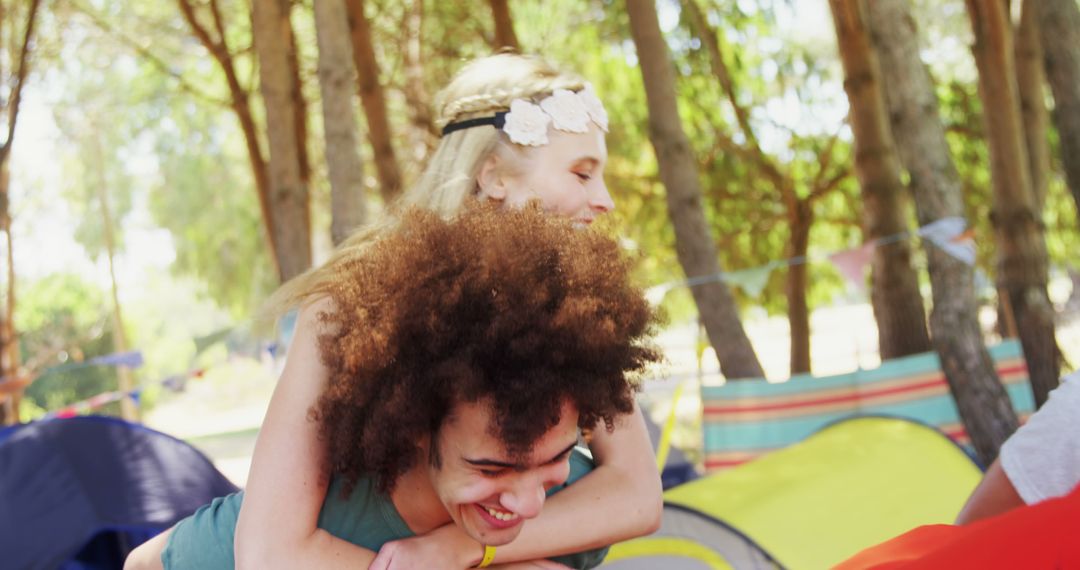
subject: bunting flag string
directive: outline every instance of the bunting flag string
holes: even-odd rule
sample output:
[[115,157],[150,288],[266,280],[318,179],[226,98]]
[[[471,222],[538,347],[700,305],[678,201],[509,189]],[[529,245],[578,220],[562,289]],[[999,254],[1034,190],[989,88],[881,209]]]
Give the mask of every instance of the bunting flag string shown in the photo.
[[818,261],[830,261],[853,289],[864,292],[866,285],[866,269],[872,260],[874,248],[907,240],[917,236],[969,266],[973,266],[975,262],[974,232],[962,217],[945,217],[921,227],[914,231],[906,231],[875,239],[855,247],[817,256],[801,256],[770,262],[762,266],[662,283],[646,289],[646,298],[654,304],[659,304],[667,293],[680,286],[692,287],[706,283],[722,281],[740,289],[751,298],[757,298],[764,289],[773,270],[784,267]]
[[[133,369],[141,367],[144,363],[144,359],[140,350],[114,353],[92,358],[88,360],[77,362],[70,362],[46,368],[35,374],[27,373],[31,378],[36,379],[52,374],[71,371],[89,367],[102,366],[124,367]],[[3,376],[0,379],[0,384],[11,381],[17,381],[26,380],[21,376],[13,377]]]
[[723,280],[729,284],[738,287],[747,295],[752,298],[758,298],[767,285],[770,276],[774,268],[780,265],[774,262],[762,266],[732,272],[723,274]]
[[87,366],[121,366],[131,368],[137,368],[143,365],[144,361],[141,351],[126,351],[93,358],[83,363]]
[[[73,416],[91,411],[105,405],[129,397],[138,407],[142,393],[147,387],[159,385],[173,392],[182,392],[190,378],[200,378],[205,375],[206,368],[194,368],[185,372],[170,375],[158,381],[146,382],[134,389],[127,392],[117,390],[105,392],[45,413],[43,419]],[[145,364],[141,351],[126,351],[96,357],[80,362],[71,362],[48,368],[37,374],[36,378],[51,374],[93,366],[109,366],[137,368]],[[213,345],[224,341],[239,328],[234,326],[218,330],[204,336],[194,339],[197,355]],[[261,343],[260,351],[267,351],[272,357],[277,354],[280,343],[276,340],[267,344]],[[5,377],[0,377],[0,387],[7,386]],[[23,386],[30,383],[26,381]]]
[[[118,390],[105,392],[46,413],[41,419],[65,418],[89,412],[110,403],[118,401],[126,397],[131,399],[136,406],[140,406],[142,392],[151,385],[156,384],[152,382],[142,385],[132,390],[126,392]],[[174,374],[155,383],[175,392],[182,391],[187,379],[202,377],[205,373],[205,369],[197,368],[182,374]]]
[[[918,236],[968,265],[974,265],[975,257],[974,234],[962,217],[945,217],[912,231],[906,231],[876,239],[855,247],[817,256],[802,256],[772,261],[761,266],[667,282],[646,289],[646,297],[652,304],[659,304],[667,293],[678,287],[692,287],[707,283],[721,281],[738,288],[750,298],[760,297],[774,269],[818,261],[829,261],[854,290],[864,291],[866,286],[866,269],[872,261],[874,248],[902,241]],[[36,377],[93,366],[111,366],[137,368],[144,364],[143,352],[134,350],[100,356],[81,362],[71,362],[45,369]],[[127,397],[138,403],[142,392],[150,383],[125,393],[121,391],[109,391],[47,413],[45,417],[65,417],[92,410]],[[173,391],[181,391],[189,378],[202,376],[205,370],[195,369],[185,373],[175,374],[155,382]],[[225,328],[194,340],[199,354],[210,346],[226,339],[234,328]],[[987,284],[989,280],[983,271],[976,269],[976,284]],[[20,381],[0,376],[0,386],[11,380]],[[282,326],[287,329],[291,326],[287,320]]]

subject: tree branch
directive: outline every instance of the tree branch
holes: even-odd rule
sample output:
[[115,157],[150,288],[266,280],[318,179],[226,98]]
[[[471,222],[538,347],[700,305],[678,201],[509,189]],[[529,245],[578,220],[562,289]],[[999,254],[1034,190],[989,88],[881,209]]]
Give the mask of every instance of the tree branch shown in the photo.
[[839,133],[835,133],[830,138],[826,144],[826,148],[818,155],[821,166],[816,175],[813,183],[811,192],[807,199],[808,203],[818,200],[837,188],[841,182],[850,176],[851,172],[850,167],[843,165],[828,179],[823,178],[832,164],[833,152],[836,143],[839,139]]
[[198,20],[190,0],[176,0],[185,19],[199,40],[215,59],[218,59],[216,46],[216,42],[211,38],[208,31]]
[[219,5],[217,0],[210,0],[209,4],[213,18],[215,28],[218,34],[220,47],[227,54],[229,53],[224,22]]
[[73,9],[87,17],[95,26],[108,35],[118,40],[124,45],[132,49],[138,55],[150,63],[160,71],[177,81],[181,90],[208,103],[219,106],[230,107],[230,102],[213,96],[195,86],[186,80],[182,74],[172,69],[166,61],[155,54],[140,42],[128,36],[113,27],[105,20],[88,8],[82,5],[76,0],[69,0]]
[[9,98],[8,117],[8,130],[7,137],[0,149],[0,164],[3,164],[10,152],[16,125],[22,90],[28,73],[28,58],[37,14],[42,0],[31,0],[28,12],[26,29],[23,38],[19,55],[15,81]]
[[820,184],[832,163],[833,157],[833,150],[838,139],[838,133],[832,136],[826,143],[825,147],[821,151],[817,153],[817,161],[820,166],[815,176],[811,186],[815,190],[820,187]]
[[696,0],[682,0],[708,51],[711,70],[723,88],[727,97],[733,108],[739,125],[751,148],[761,153],[760,145],[752,128],[749,121],[749,112],[738,101],[734,83],[723,59],[718,38],[719,30],[715,30],[710,27],[704,14]]

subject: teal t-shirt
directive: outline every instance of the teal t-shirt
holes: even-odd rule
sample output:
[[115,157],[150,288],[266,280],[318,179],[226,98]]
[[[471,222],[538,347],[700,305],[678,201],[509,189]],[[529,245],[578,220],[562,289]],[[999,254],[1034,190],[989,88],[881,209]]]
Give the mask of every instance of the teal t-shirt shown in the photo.
[[[335,536],[367,549],[377,552],[384,543],[414,536],[387,495],[377,492],[371,479],[361,479],[347,499],[341,495],[343,480],[335,477],[331,482],[319,516],[318,526]],[[210,569],[234,568],[233,542],[235,528],[244,493],[240,492],[215,499],[175,526],[161,557],[165,570]],[[586,552],[550,558],[572,568],[589,569],[599,565],[608,552],[606,548]],[[570,473],[566,484],[548,490],[549,497],[594,469],[592,461],[581,451],[575,449],[570,458]]]

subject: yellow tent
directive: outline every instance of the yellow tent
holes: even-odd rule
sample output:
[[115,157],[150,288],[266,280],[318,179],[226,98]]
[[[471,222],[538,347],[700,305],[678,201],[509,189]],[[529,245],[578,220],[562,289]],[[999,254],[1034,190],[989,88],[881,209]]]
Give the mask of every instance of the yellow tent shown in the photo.
[[854,553],[920,525],[951,522],[982,475],[964,451],[934,428],[903,419],[884,417],[856,417],[832,424],[797,444],[762,457],[751,462],[666,491],[664,520],[657,534],[614,546],[603,566],[612,570],[762,568],[820,569],[838,563]]

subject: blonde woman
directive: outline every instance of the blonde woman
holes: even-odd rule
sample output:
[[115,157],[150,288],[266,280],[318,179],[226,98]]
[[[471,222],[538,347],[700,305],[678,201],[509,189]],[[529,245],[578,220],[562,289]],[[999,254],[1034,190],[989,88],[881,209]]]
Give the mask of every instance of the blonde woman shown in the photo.
[[[404,195],[398,208],[423,207],[450,218],[472,199],[498,202],[510,209],[538,200],[546,211],[586,225],[615,206],[602,178],[607,157],[605,139],[609,119],[589,85],[576,76],[561,72],[539,58],[504,53],[471,62],[441,92],[436,103],[443,138],[417,184]],[[363,230],[345,243],[328,263],[290,282],[277,294],[278,305],[302,307],[285,366],[258,437],[234,540],[238,568],[371,568],[375,569],[468,568],[481,563],[486,548],[452,524],[415,538],[387,543],[375,554],[318,529],[318,519],[330,479],[328,452],[309,413],[328,384],[328,372],[320,360],[316,339],[320,329],[318,312],[332,310],[325,299],[335,268],[364,253],[372,238],[386,227]],[[529,521],[517,539],[500,549],[486,564],[505,564],[588,550],[651,532],[658,526],[662,502],[660,484],[641,412],[636,411],[615,423],[613,430],[595,429],[590,446],[597,468],[548,502],[539,517]]]

